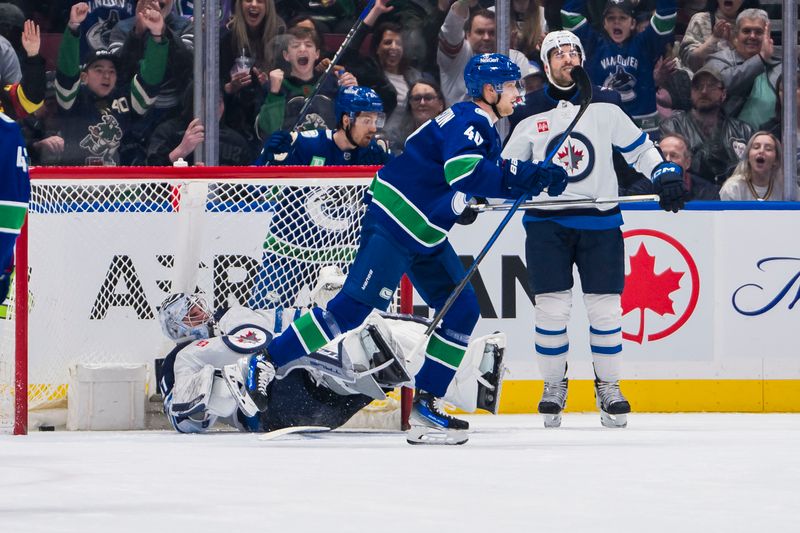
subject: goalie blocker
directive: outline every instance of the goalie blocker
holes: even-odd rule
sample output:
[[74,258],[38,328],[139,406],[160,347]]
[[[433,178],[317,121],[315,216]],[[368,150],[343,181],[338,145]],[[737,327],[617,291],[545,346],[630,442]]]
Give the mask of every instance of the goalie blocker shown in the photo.
[[[425,321],[402,315],[372,315],[362,327],[352,331],[337,345],[317,351],[282,368],[271,384],[265,411],[260,413],[245,391],[242,365],[246,365],[248,355],[261,351],[282,322],[279,315],[296,311],[284,309],[261,311],[233,307],[209,328],[216,336],[178,345],[163,361],[158,384],[164,396],[164,410],[176,430],[190,433],[205,432],[220,421],[243,431],[271,431],[292,426],[312,426],[339,427],[372,401],[385,399],[387,392],[402,384],[412,384],[412,376],[422,367],[423,359],[407,361],[406,357],[424,332]],[[496,414],[503,372],[502,358],[506,339],[501,333],[473,340],[445,398],[464,411],[472,412],[479,408]]]

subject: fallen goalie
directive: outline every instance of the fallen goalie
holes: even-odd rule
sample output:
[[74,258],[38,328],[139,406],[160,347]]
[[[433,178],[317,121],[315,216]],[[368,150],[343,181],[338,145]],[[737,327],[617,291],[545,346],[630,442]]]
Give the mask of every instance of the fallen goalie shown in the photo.
[[[162,331],[177,345],[160,364],[159,388],[164,398],[164,411],[177,431],[187,433],[206,432],[219,421],[242,431],[269,432],[291,427],[316,426],[337,429],[374,400],[384,400],[387,392],[400,385],[413,386],[413,376],[422,366],[423,354],[411,355],[427,325],[425,320],[410,316],[373,313],[362,327],[350,332],[340,341],[280,369],[270,384],[269,402],[265,412],[259,412],[247,393],[244,381],[248,357],[264,349],[271,339],[301,311],[294,309],[251,310],[236,306],[212,316],[201,296],[182,294],[173,294],[162,303],[159,314]],[[467,413],[482,409],[496,414],[503,375],[504,334],[497,333],[473,339],[444,399]],[[466,434],[429,432],[416,427],[406,435],[409,443],[461,444],[466,441]]]

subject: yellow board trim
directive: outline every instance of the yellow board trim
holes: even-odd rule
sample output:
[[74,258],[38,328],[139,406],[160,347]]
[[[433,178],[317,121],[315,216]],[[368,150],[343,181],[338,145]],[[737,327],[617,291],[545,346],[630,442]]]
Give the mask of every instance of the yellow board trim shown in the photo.
[[[800,380],[622,380],[621,385],[622,391],[630,401],[633,411],[637,412],[800,412]],[[511,380],[504,381],[499,412],[509,414],[536,413],[543,386],[543,381]],[[570,380],[566,412],[596,411],[592,380]]]

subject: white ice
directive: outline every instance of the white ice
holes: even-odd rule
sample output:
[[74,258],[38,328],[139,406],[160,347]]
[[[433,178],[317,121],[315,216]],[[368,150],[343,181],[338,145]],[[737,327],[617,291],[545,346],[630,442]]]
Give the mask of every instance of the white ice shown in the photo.
[[36,432],[24,437],[0,436],[0,533],[71,532],[221,532],[226,533],[273,532],[562,532],[800,532],[800,415],[776,414],[632,414],[627,429],[601,429],[598,414],[567,414],[561,428],[545,430],[537,415],[470,416],[474,432],[465,446],[408,446],[400,433],[334,433],[287,437],[265,442],[250,434],[181,435],[167,432]]

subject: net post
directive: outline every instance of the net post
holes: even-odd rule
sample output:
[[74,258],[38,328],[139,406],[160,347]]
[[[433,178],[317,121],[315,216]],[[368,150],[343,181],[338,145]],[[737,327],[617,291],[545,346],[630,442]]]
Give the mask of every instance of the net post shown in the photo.
[[15,294],[14,311],[15,333],[15,369],[14,422],[13,435],[26,435],[28,428],[28,219],[27,215],[16,243],[15,259]]
[[[400,312],[404,314],[413,314],[413,287],[409,278],[405,275],[401,278],[400,289],[401,296],[400,301]],[[410,429],[409,419],[413,400],[413,389],[406,387],[401,387],[401,428],[404,432]]]

